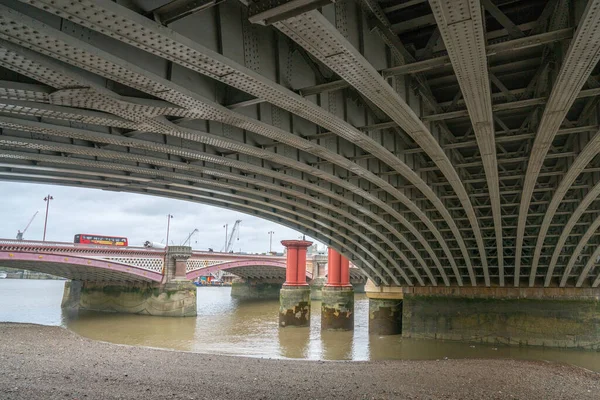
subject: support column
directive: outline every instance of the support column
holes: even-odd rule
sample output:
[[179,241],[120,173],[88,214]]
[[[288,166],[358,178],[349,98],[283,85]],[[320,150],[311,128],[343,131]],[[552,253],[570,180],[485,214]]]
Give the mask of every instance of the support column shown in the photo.
[[183,246],[170,246],[166,250],[165,259],[166,261],[163,282],[106,282],[76,281],[66,282],[62,304],[62,308],[109,312],[180,317],[193,316],[197,314],[197,289],[186,277],[186,261],[192,254],[191,247]]
[[307,248],[314,243],[302,240],[287,240],[280,242],[287,248],[286,273],[286,280],[280,292],[280,300],[279,323],[280,327],[294,326],[303,327],[310,325],[310,288],[306,281],[306,258]]
[[397,335],[402,334],[403,292],[401,287],[389,287],[375,286],[372,281],[368,280],[365,289],[369,302],[369,334],[380,335]]
[[327,283],[322,290],[321,325],[321,330],[353,330],[354,326],[354,293],[353,288],[349,281],[349,260],[333,249],[329,247],[328,252],[328,278]]

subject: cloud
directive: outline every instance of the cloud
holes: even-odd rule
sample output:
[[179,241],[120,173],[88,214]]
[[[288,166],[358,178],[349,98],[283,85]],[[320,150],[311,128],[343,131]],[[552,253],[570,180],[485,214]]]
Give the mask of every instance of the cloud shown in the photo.
[[49,211],[46,240],[72,242],[76,233],[87,233],[128,237],[131,245],[140,246],[145,241],[166,242],[167,214],[173,214],[169,241],[180,245],[195,228],[200,231],[193,235],[191,242],[193,248],[205,250],[209,248],[219,251],[225,244],[225,223],[230,233],[236,219],[241,219],[239,238],[234,238],[234,251],[261,253],[269,250],[269,231],[273,231],[273,251],[283,251],[280,240],[299,238],[301,234],[289,228],[252,216],[202,204],[145,195],[49,185],[24,183],[0,182],[0,237],[14,239],[18,230],[23,230],[34,213],[38,213],[25,235],[25,240],[42,240],[46,204],[43,199],[50,193],[53,197]]

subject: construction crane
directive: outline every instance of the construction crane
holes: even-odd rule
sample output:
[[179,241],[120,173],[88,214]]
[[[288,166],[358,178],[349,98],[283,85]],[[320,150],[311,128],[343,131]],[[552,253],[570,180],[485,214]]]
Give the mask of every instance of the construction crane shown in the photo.
[[[227,252],[227,253],[231,251],[233,246],[233,239],[236,235],[237,233],[237,240],[239,240],[239,226],[242,221],[240,220],[236,220],[233,228],[228,238],[227,235],[227,230],[226,233],[226,240],[224,248],[221,252]],[[227,225],[224,226],[227,227]]]
[[182,244],[182,246],[185,246],[190,240],[193,234],[199,232],[199,231],[197,228],[195,229],[189,234],[187,238]]
[[24,235],[30,226],[34,219],[37,215],[39,211],[36,211],[33,215],[29,221],[29,222],[22,232],[19,229],[16,237],[17,240],[23,240]]

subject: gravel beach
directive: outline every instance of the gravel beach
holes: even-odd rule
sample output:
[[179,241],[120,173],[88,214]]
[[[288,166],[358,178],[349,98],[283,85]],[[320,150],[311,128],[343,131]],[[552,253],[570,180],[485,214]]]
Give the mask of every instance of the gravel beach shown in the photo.
[[582,399],[600,399],[600,375],[577,367],[551,363],[504,360],[379,361],[375,362],[330,362],[262,359],[199,354],[117,345],[85,339],[63,328],[22,324],[0,323],[0,400],[23,399],[31,400],[44,399],[292,399]]

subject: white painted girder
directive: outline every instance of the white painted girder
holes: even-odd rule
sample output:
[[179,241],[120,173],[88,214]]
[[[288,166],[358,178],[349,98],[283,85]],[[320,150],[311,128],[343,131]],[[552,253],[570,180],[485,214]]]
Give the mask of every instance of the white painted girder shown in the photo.
[[[376,156],[407,179],[430,200],[446,221],[462,248],[464,244],[451,216],[434,192],[416,173],[388,150],[344,121],[302,97],[221,55],[206,48],[130,10],[109,1],[97,0],[82,0],[76,3],[62,0],[23,1],[64,17],[119,40],[165,58],[266,100],[284,109],[301,116],[326,128]],[[458,283],[462,286],[462,280],[458,272],[453,256],[449,252],[443,238],[434,231],[435,236],[452,264]],[[407,204],[414,212],[418,213],[418,206]],[[361,169],[358,165],[354,164],[352,171]],[[399,196],[399,191],[392,191],[391,195]],[[468,254],[464,251],[462,256],[469,260]],[[424,216],[417,214],[421,221]],[[120,20],[113,19],[118,15]]]
[[[403,129],[419,145],[438,167],[456,193],[468,217],[476,239],[483,268],[487,271],[487,260],[477,219],[467,193],[454,167],[432,134],[410,107],[378,73],[375,69],[337,30],[323,15],[316,10],[273,24],[281,31],[338,74],[383,111]],[[462,237],[454,221],[450,220],[449,225],[460,246],[469,274],[471,284],[476,286],[474,270]],[[447,213],[446,209],[437,196],[430,198],[429,191],[433,192],[429,186],[425,188],[418,187],[432,203]]]
[[[476,138],[485,173],[491,206],[495,229],[500,286],[504,286],[504,278],[502,224],[498,170],[490,82],[488,70],[486,51],[486,41],[483,23],[482,8],[479,0],[464,0],[449,2],[442,0],[429,0],[430,4],[443,40],[447,50],[467,108]],[[488,269],[484,268],[485,284],[489,286],[490,282]]]
[[[56,54],[52,51],[44,50],[34,43],[29,45],[37,50],[120,82],[165,99],[184,107],[190,107],[196,118],[208,118],[250,130],[316,154],[322,158],[335,160],[359,176],[374,180],[385,188],[419,217],[434,234],[450,260],[458,280],[460,283],[460,276],[448,247],[437,229],[424,213],[402,193],[371,173],[346,159],[317,145],[263,123],[251,119],[222,107],[171,83],[96,49],[92,51],[88,45],[19,14],[9,9],[5,9],[18,16],[11,21],[26,20],[27,24],[20,25],[19,43],[24,44],[26,39],[31,39],[31,35],[25,35],[24,30],[31,26],[31,28],[61,38],[54,41],[54,48],[59,48]],[[379,201],[386,211],[393,215],[415,235],[433,258],[437,259],[430,246],[417,229],[407,220],[384,203]],[[127,115],[133,118],[140,118],[139,107],[126,108]],[[352,192],[367,196],[363,190],[341,181]],[[449,284],[440,263],[435,263],[446,284]],[[146,125],[154,121],[151,131],[157,132],[156,120],[145,120]],[[274,157],[272,153],[263,153],[260,155],[270,160]],[[323,172],[313,168],[313,173],[318,176],[324,176]],[[71,50],[72,43],[76,43],[77,50]],[[14,40],[10,35],[6,34],[5,39]],[[294,168],[299,168],[301,163],[296,163]],[[79,79],[74,80],[81,86]],[[70,56],[72,51],[77,56]],[[76,57],[78,61],[69,57]],[[5,15],[5,20],[10,17]],[[104,108],[109,106],[102,104]]]
[[600,58],[600,0],[590,0],[587,5],[581,17],[579,24],[562,63],[558,76],[554,84],[539,125],[538,132],[534,141],[523,186],[518,221],[515,263],[515,275],[514,286],[520,286],[520,272],[523,241],[531,199],[539,173],[555,136],[571,106]]

